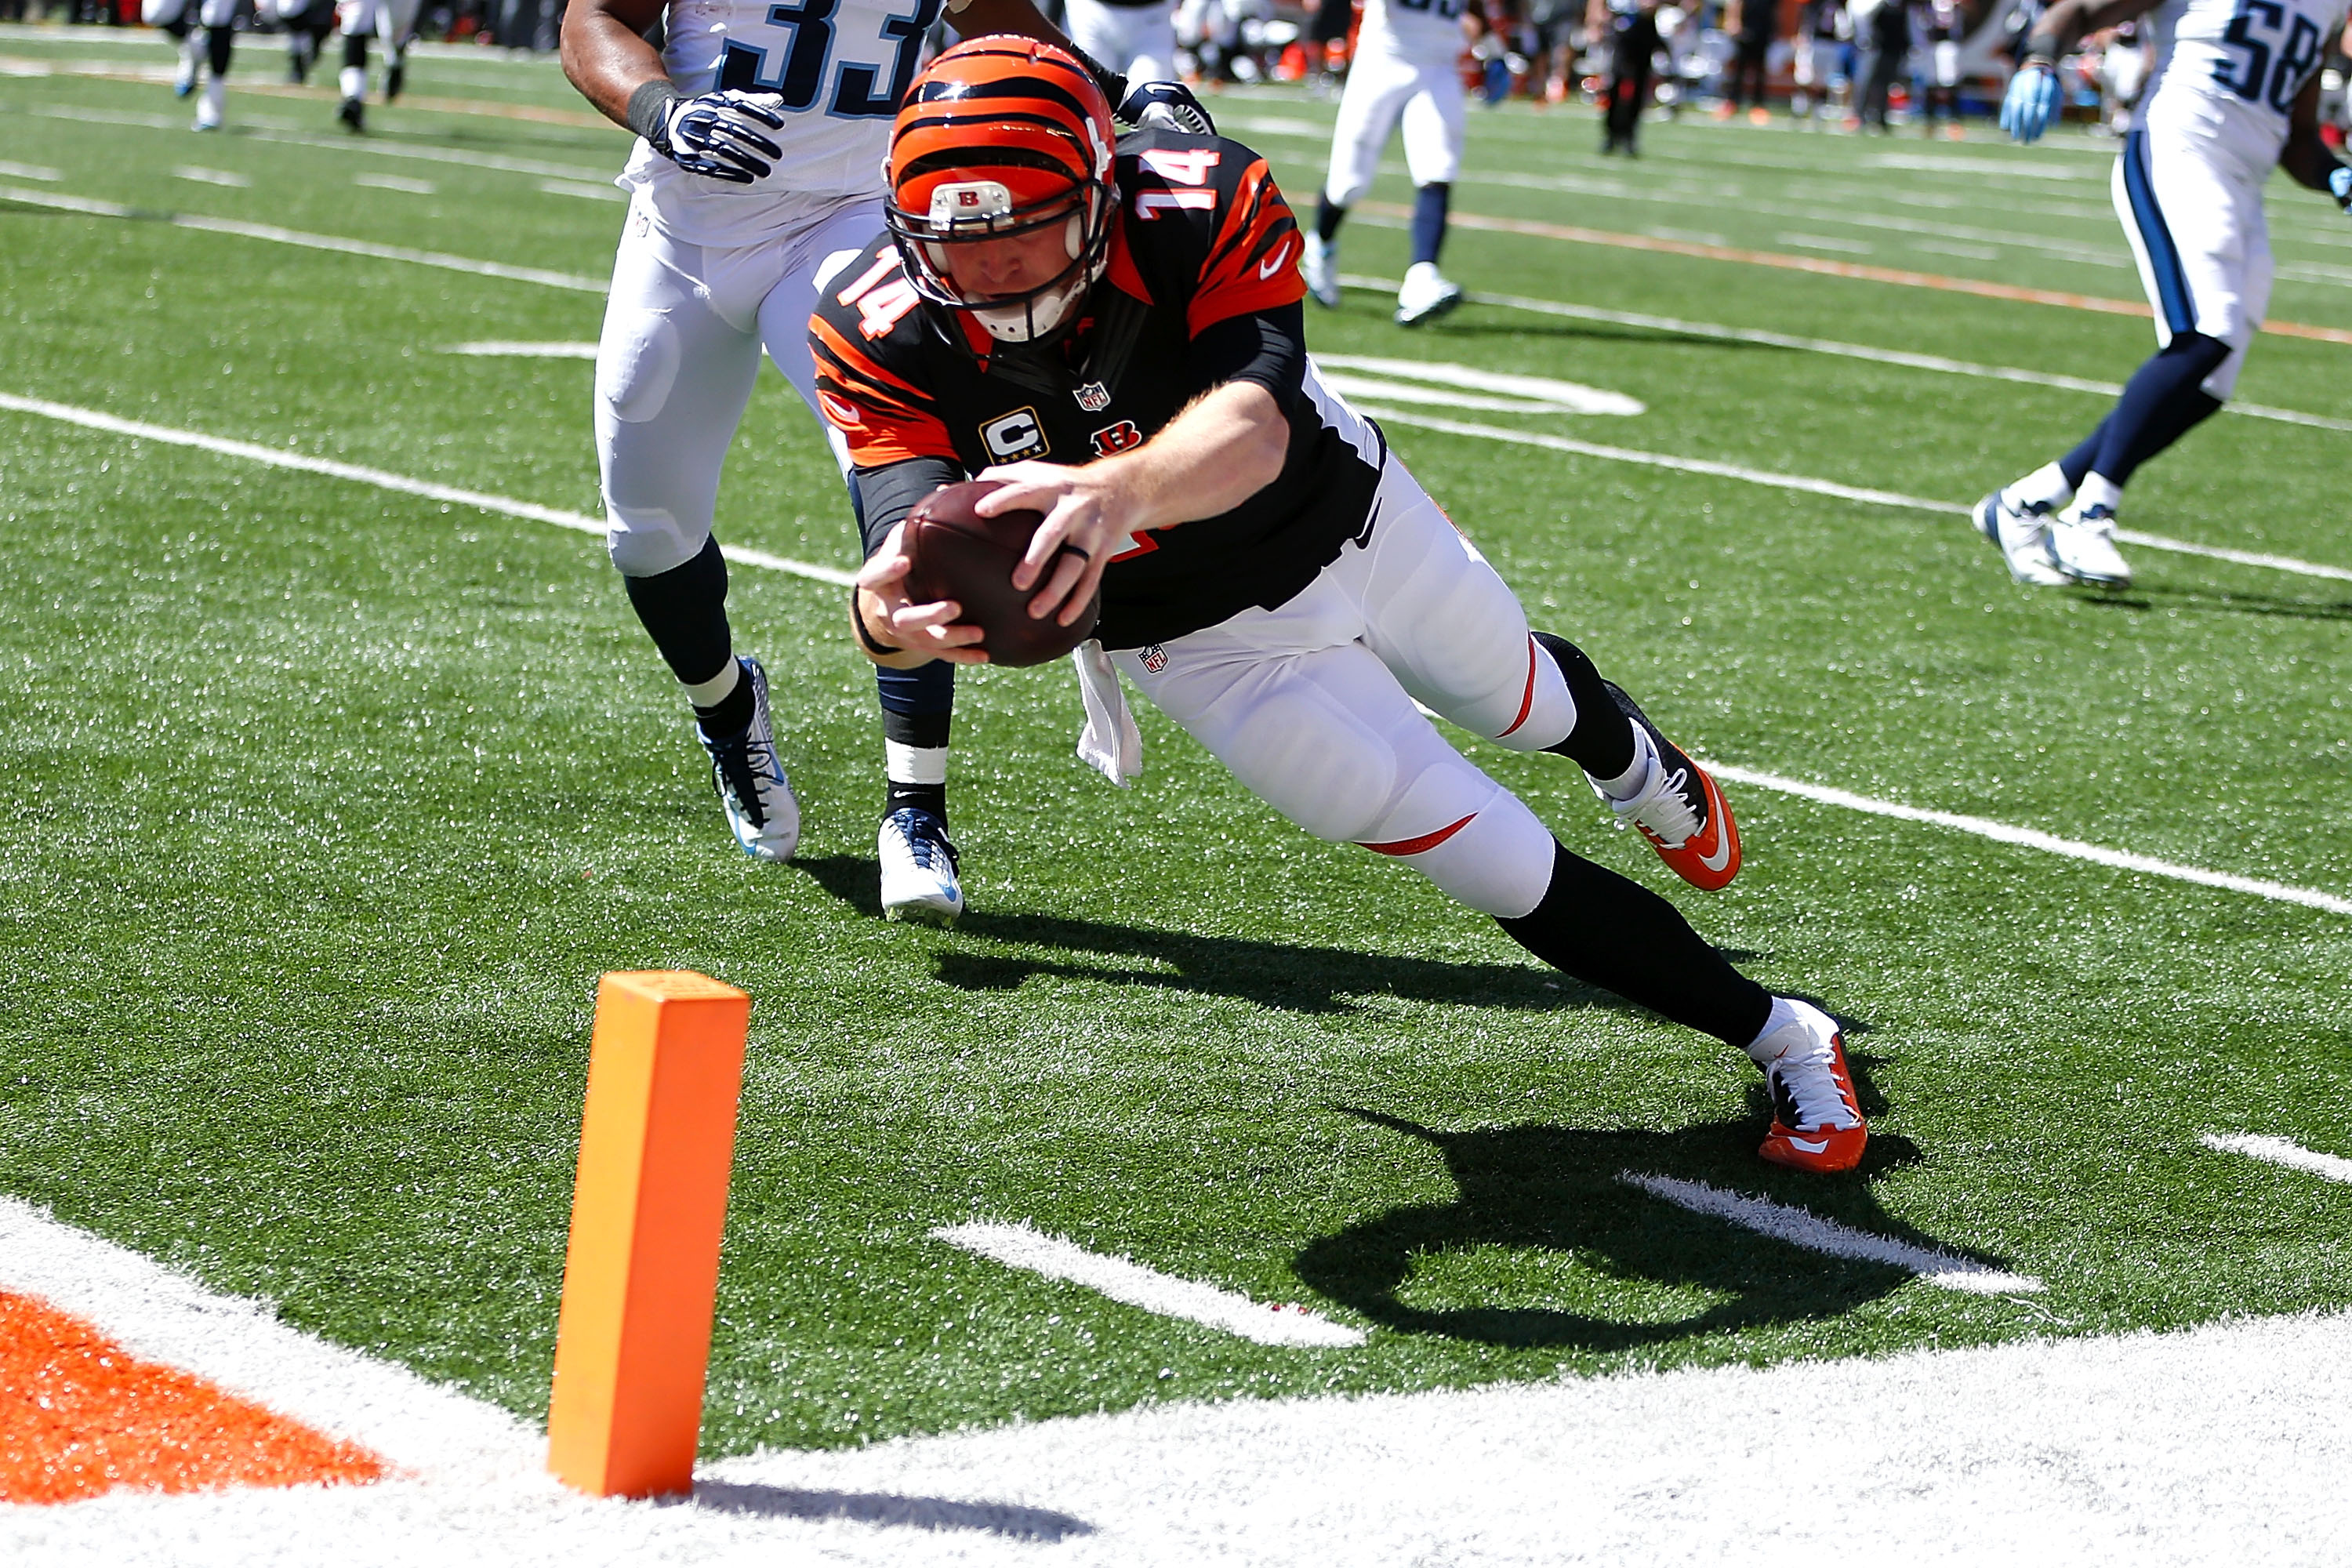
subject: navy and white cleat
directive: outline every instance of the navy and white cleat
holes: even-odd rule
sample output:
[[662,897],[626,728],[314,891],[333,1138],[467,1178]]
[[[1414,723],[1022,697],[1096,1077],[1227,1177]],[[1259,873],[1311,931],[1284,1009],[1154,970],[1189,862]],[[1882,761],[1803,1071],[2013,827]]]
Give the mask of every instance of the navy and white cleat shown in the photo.
[[1463,289],[1440,275],[1433,262],[1418,262],[1410,267],[1400,288],[1393,321],[1400,326],[1414,326],[1434,321],[1455,308],[1465,298]]
[[800,808],[775,750],[767,679],[758,660],[745,656],[740,659],[745,678],[751,681],[755,709],[751,722],[740,735],[714,741],[696,724],[696,734],[711,758],[713,783],[736,840],[747,855],[768,860],[789,860],[797,847],[800,826]]
[[2061,568],[2051,549],[2049,508],[2020,509],[2009,504],[2004,491],[1997,490],[1979,501],[1971,515],[1977,530],[2000,551],[2013,581],[2034,586],[2062,586],[2073,581]]
[[890,814],[881,824],[877,842],[881,902],[886,919],[946,927],[953,925],[965,908],[959,879],[959,857],[940,817],[928,811],[908,805]]
[[2050,525],[2050,550],[2056,567],[2071,580],[2095,586],[2128,587],[2134,574],[2115,544],[2116,517],[2112,507],[2077,504],[2062,512]]
[[1300,261],[1301,277],[1308,294],[1321,307],[1335,309],[1341,303],[1341,293],[1337,272],[1338,258],[1336,244],[1311,234],[1306,237]]

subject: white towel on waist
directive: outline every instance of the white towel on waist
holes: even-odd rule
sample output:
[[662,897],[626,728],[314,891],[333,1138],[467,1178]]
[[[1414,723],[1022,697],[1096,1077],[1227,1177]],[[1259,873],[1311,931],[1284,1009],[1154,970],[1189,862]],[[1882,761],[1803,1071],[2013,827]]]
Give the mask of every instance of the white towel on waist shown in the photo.
[[1077,675],[1087,720],[1076,746],[1078,757],[1122,789],[1142,772],[1142,744],[1116,668],[1099,641],[1088,640],[1072,651],[1072,658]]

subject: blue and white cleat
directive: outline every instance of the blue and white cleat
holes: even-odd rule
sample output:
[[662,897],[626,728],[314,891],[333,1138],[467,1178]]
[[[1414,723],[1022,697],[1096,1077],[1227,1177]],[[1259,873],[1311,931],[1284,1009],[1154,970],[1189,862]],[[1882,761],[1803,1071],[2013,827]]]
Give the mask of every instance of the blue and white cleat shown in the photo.
[[754,715],[748,728],[739,736],[715,741],[696,725],[696,734],[711,758],[713,783],[737,842],[747,855],[768,860],[788,860],[796,849],[800,828],[800,810],[788,778],[777,756],[771,715],[768,683],[759,661],[747,656],[740,659],[745,678],[752,683]]
[[960,884],[958,855],[939,816],[908,805],[890,814],[881,824],[877,843],[881,902],[886,919],[950,927],[965,910]]
[[2058,570],[2072,581],[2098,586],[2128,587],[2134,575],[2115,544],[2116,515],[2111,506],[2077,504],[2067,509],[2052,521],[2049,530],[2051,553]]
[[2000,551],[2012,579],[2021,584],[2040,586],[2063,585],[2074,580],[2062,569],[2052,551],[2050,537],[2050,513],[2048,506],[2022,509],[2011,505],[2004,491],[1999,489],[1978,502],[1971,516],[1979,531]]

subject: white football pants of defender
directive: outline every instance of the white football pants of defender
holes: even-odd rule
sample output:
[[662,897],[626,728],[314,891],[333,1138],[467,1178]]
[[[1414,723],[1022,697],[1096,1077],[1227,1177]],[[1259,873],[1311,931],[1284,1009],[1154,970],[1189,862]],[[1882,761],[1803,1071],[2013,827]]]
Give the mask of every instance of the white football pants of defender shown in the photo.
[[2153,310],[2159,349],[2179,331],[2192,331],[2230,344],[2231,353],[2200,384],[2209,396],[2227,401],[2267,307],[2274,272],[2261,192],[2267,171],[2256,175],[2176,134],[2157,128],[2130,132],[2112,174],[2112,195]]
[[1577,710],[1556,663],[1534,643],[1517,596],[1391,454],[1383,469],[1369,542],[1350,544],[1306,589],[1276,610],[1252,609],[1161,646],[1113,653],[1114,663],[1155,703],[1280,813],[1321,839],[1354,842],[1407,862],[1464,904],[1501,919],[1528,915],[1544,897],[1554,869],[1554,837],[1531,810],[1443,739],[1414,701],[1512,750],[1535,751],[1559,742],[1574,726]]
[[1124,75],[1131,86],[1151,81],[1173,80],[1176,43],[1173,0],[1139,5],[1109,5],[1101,0],[1066,0],[1066,24],[1070,38],[1081,50],[1111,71]]
[[373,34],[385,46],[388,63],[398,63],[404,57],[405,44],[414,32],[421,0],[339,0],[337,11],[339,30],[347,37]]
[[1382,150],[1402,114],[1405,157],[1412,183],[1417,186],[1454,182],[1462,165],[1466,107],[1463,85],[1453,63],[1418,64],[1377,48],[1366,51],[1351,65],[1338,110],[1325,195],[1340,208],[1354,205],[1372,186]]
[[[698,554],[709,537],[723,461],[755,385],[763,347],[814,415],[814,365],[807,343],[808,324],[828,260],[851,258],[883,227],[879,197],[865,196],[815,209],[809,220],[756,245],[738,247],[704,247],[676,239],[658,227],[640,193],[625,224],[596,360],[595,426],[611,558],[626,576],[649,576],[680,566]],[[845,450],[835,436],[834,457],[846,468]]]

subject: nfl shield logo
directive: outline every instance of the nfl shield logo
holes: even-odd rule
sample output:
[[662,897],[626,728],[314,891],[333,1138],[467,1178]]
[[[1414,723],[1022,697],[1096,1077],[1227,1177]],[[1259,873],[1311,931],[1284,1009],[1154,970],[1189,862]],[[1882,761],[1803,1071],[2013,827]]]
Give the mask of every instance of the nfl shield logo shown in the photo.
[[1099,413],[1108,406],[1111,395],[1100,382],[1089,382],[1078,388],[1074,395],[1082,410],[1090,413]]
[[1162,645],[1153,644],[1142,650],[1141,662],[1145,669],[1151,673],[1159,673],[1166,667],[1168,657]]

